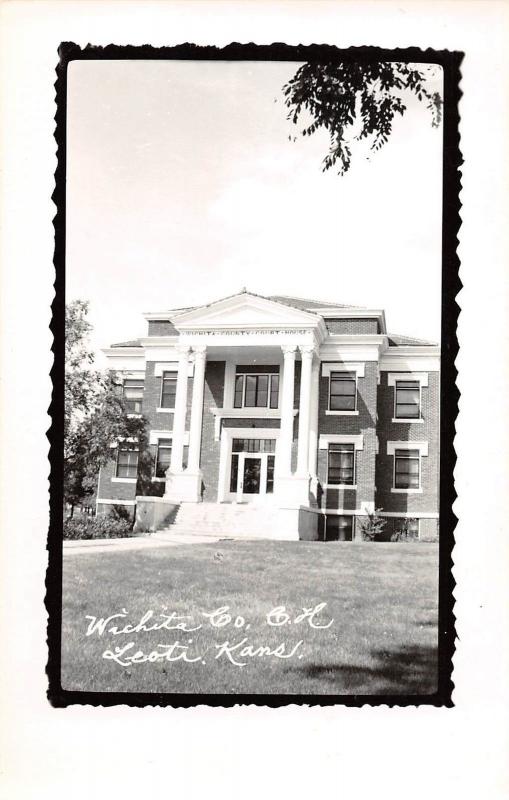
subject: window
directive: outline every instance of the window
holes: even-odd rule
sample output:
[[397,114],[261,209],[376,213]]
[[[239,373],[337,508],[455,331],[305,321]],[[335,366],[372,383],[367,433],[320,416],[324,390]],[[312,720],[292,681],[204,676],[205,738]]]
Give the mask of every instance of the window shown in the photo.
[[328,514],[326,517],[325,526],[325,541],[353,541],[354,520],[353,516],[337,515]]
[[266,408],[277,409],[279,398],[279,367],[273,367],[269,366],[256,368],[239,366],[235,377],[234,408]]
[[254,453],[275,453],[275,439],[233,439],[232,444],[232,452],[235,453],[243,452]]
[[116,477],[123,478],[137,478],[137,472],[139,452],[138,443],[123,442],[119,444],[117,452]]
[[269,455],[267,459],[267,467],[266,490],[266,494],[273,493],[274,489],[274,477],[275,459],[275,455]]
[[144,387],[144,383],[143,379],[125,379],[123,383],[122,394],[127,413],[137,414],[141,414]]
[[330,377],[329,411],[356,411],[356,376],[349,373],[331,372]]
[[355,451],[354,444],[343,444],[335,443],[329,444],[328,455],[328,475],[327,484],[354,485]]
[[401,489],[418,489],[420,484],[420,454],[419,449],[413,450],[395,449],[395,456],[394,488]]
[[400,419],[420,419],[420,386],[419,381],[401,381],[397,380],[395,386],[395,418]]
[[177,380],[177,372],[163,372],[162,379],[161,404],[161,408],[175,409],[175,403]]
[[158,439],[155,469],[155,477],[160,478],[166,478],[166,470],[170,467],[172,444],[172,439]]

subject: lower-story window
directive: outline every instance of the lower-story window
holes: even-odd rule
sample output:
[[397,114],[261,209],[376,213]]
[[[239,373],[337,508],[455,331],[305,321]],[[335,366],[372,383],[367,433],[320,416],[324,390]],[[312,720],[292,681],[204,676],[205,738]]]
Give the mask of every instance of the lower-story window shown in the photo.
[[420,485],[420,453],[418,449],[414,450],[396,449],[395,454],[394,488],[399,489],[418,489]]
[[274,476],[275,460],[275,456],[269,455],[267,459],[267,470],[266,489],[266,493],[273,493],[274,489]]
[[158,441],[155,470],[155,477],[160,478],[165,478],[167,469],[169,468],[171,459],[172,443],[172,439],[159,439]]
[[419,520],[416,518],[404,518],[399,521],[398,532],[401,538],[409,540],[419,540]]
[[328,472],[327,483],[337,485],[354,485],[355,452],[354,448],[354,444],[330,443],[328,451]]
[[139,452],[138,443],[133,443],[123,442],[119,444],[117,452],[116,477],[123,478],[136,478],[138,465]]
[[354,519],[353,515],[340,515],[328,514],[326,516],[325,531],[325,541],[352,541],[354,529]]

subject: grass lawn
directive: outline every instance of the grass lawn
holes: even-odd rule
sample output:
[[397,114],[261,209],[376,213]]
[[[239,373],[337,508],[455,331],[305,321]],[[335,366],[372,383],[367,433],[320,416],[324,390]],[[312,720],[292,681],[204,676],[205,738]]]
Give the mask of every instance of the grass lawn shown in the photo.
[[[228,541],[126,552],[64,555],[62,685],[67,690],[142,692],[318,694],[426,694],[436,692],[438,547],[432,544],[379,543],[375,544],[247,541]],[[101,636],[97,631],[87,636],[88,616],[100,618],[126,613],[110,622]],[[203,615],[228,605],[232,621],[222,626],[220,618]],[[140,621],[147,610],[154,613],[144,626],[165,625],[154,631],[140,630]],[[139,629],[115,634],[108,630],[115,624],[120,631],[128,623]],[[267,614],[280,605],[285,612],[267,619]],[[320,611],[302,613],[325,602]],[[182,623],[193,631],[172,628]]]

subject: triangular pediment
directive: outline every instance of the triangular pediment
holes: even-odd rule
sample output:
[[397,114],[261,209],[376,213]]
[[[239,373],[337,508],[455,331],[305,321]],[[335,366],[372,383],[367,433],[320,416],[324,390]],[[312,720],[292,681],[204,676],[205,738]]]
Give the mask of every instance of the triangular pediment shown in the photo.
[[292,308],[287,305],[252,294],[245,292],[217,301],[211,304],[196,308],[173,317],[172,322],[177,330],[205,328],[236,328],[265,327],[270,326],[312,328],[319,324],[320,317],[313,313]]

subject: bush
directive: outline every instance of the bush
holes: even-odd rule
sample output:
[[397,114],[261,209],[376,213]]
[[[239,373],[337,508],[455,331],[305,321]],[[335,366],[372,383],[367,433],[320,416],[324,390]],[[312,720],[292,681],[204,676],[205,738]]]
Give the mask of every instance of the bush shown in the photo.
[[115,519],[114,516],[105,515],[91,518],[80,515],[80,518],[73,518],[64,520],[63,533],[64,540],[78,540],[112,538],[125,538],[133,535],[132,528],[132,520],[127,520]]
[[363,539],[369,541],[375,541],[380,540],[383,534],[383,530],[387,523],[385,518],[381,517],[379,513],[383,509],[377,509],[373,512],[367,512],[366,516],[360,519],[360,523],[363,536]]

